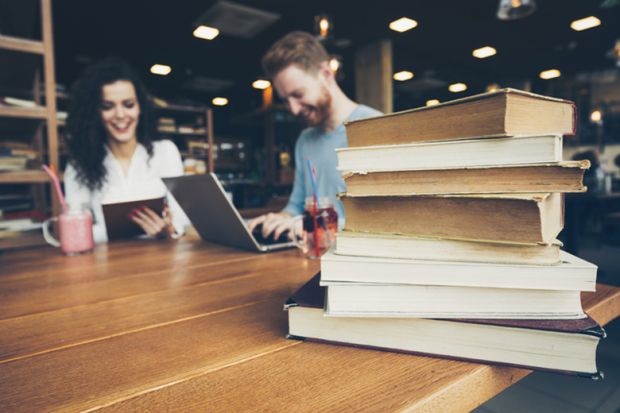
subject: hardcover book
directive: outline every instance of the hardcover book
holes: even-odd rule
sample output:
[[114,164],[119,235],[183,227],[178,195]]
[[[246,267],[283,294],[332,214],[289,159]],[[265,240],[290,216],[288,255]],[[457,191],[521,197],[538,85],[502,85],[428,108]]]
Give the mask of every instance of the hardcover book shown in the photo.
[[145,234],[142,228],[132,220],[129,217],[133,210],[147,207],[160,216],[162,215],[164,206],[164,197],[147,199],[123,202],[103,204],[102,207],[109,241],[110,240],[129,238]]
[[322,282],[327,288],[325,311],[326,315],[344,317],[378,317],[399,318],[408,317],[431,318],[487,319],[577,319],[585,317],[580,300],[580,290],[555,290],[475,287],[444,285],[426,285],[340,282]]
[[563,227],[563,199],[560,193],[551,194],[511,194],[475,195],[402,196],[354,197],[346,195],[341,196],[346,215],[345,230],[363,232],[412,235],[451,239],[473,240],[518,243],[552,243]]
[[335,254],[342,255],[383,258],[395,258],[425,260],[454,261],[513,264],[555,265],[560,263],[560,255],[561,241],[555,240],[549,244],[519,244],[443,239],[439,238],[347,231],[341,231],[336,234]]
[[597,266],[564,251],[561,254],[561,262],[555,265],[510,264],[502,263],[477,263],[462,261],[443,261],[420,259],[383,258],[359,256],[338,255],[330,251],[321,256],[321,283],[362,283],[426,285],[431,286],[451,286],[518,289],[551,290],[594,291],[596,284]]
[[574,135],[576,125],[576,109],[573,102],[513,89],[500,89],[500,90],[459,99],[428,107],[423,107],[372,118],[347,122],[346,127],[349,147],[402,144],[425,141],[434,141],[488,137],[523,135],[542,135],[547,134]]
[[558,135],[548,135],[546,136],[518,136],[507,138],[459,140],[440,142],[432,142],[408,144],[340,148],[336,149],[339,170],[345,172],[364,172],[427,169],[436,169],[439,164],[443,168],[465,168],[470,167],[511,165],[558,162],[562,160],[562,137]]
[[284,307],[288,310],[289,328],[289,338],[409,353],[478,362],[557,372],[596,378],[600,377],[596,362],[596,350],[600,340],[605,336],[604,330],[590,317],[572,320],[446,320],[411,318],[351,318],[325,317],[323,313],[325,289],[319,285],[320,274],[317,274],[288,300]]
[[349,196],[390,196],[476,193],[476,194],[499,193],[522,193],[583,192],[587,190],[583,183],[584,172],[590,167],[590,161],[566,161],[546,164],[504,165],[493,167],[448,168],[417,170],[396,170],[372,172],[345,172],[343,176]]

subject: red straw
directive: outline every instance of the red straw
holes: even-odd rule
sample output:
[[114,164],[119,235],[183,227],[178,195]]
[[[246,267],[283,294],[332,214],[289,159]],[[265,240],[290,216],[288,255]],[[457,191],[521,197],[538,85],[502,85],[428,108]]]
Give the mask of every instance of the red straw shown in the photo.
[[67,212],[68,208],[63,195],[58,177],[55,173],[51,168],[44,164],[42,167],[47,174],[50,178],[54,185],[57,195],[62,207],[63,212]]
[[313,214],[314,232],[313,230],[314,237],[314,241],[315,257],[319,258],[318,233],[318,219],[317,217],[318,213],[317,204],[318,192],[316,180],[316,171],[310,159],[307,159],[307,164],[311,182],[313,190]]
[[313,218],[314,230],[313,234],[314,238],[314,242],[315,258],[319,258],[318,232],[318,221],[317,217],[318,213],[317,208],[317,201],[316,196],[313,196]]

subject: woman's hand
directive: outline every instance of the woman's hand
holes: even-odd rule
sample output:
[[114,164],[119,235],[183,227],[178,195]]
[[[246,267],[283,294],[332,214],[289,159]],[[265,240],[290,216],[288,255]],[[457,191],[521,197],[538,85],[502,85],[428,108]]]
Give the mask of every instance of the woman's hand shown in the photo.
[[165,205],[162,216],[157,215],[153,210],[147,207],[143,207],[139,209],[134,209],[129,217],[143,229],[146,234],[154,236],[159,236],[167,238],[176,238],[177,236],[176,230],[172,223],[172,216],[168,207]]

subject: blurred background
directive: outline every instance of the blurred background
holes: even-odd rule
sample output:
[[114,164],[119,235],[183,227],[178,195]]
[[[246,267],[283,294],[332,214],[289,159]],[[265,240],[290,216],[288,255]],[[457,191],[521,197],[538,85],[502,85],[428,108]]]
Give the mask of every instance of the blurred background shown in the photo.
[[[578,109],[577,135],[564,138],[564,159],[589,159],[593,165],[586,174],[587,193],[566,195],[565,229],[560,236],[567,250],[599,265],[599,282],[620,285],[620,127],[620,0],[461,0],[427,1],[385,0],[380,2],[263,0],[214,1],[210,0],[108,0],[104,1],[54,0],[49,14],[41,10],[39,0],[0,0],[0,54],[0,147],[23,151],[19,159],[0,157],[0,212],[5,219],[41,219],[50,215],[55,207],[44,175],[37,169],[42,162],[53,163],[62,171],[66,163],[63,135],[70,86],[86,66],[106,56],[120,56],[133,64],[152,93],[159,137],[172,139],[181,151],[187,173],[217,172],[239,208],[248,216],[282,207],[292,187],[294,145],[302,126],[289,114],[262,73],[260,58],[273,42],[291,30],[304,30],[319,37],[331,55],[330,65],[347,96],[386,112],[430,105],[506,87],[510,87],[574,101]],[[601,364],[608,373],[603,385],[537,373],[481,407],[479,411],[616,411],[620,405],[620,330],[617,322],[608,326],[612,337],[601,345]],[[0,249],[40,244],[39,229],[24,228],[19,238],[0,223]],[[51,117],[37,109],[51,99],[56,107]],[[45,42],[36,42],[44,36],[41,20],[51,30]]]

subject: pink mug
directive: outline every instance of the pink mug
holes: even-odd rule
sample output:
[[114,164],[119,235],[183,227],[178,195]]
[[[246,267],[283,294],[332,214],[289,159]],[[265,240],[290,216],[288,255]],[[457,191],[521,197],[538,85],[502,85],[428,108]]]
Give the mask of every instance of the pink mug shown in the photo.
[[[93,219],[90,210],[84,206],[69,205],[67,211],[60,214],[59,217],[53,217],[47,220],[43,224],[43,234],[45,239],[50,245],[61,248],[62,252],[67,255],[76,255],[89,252],[93,250],[94,246],[92,224],[93,226]],[[52,236],[49,229],[49,225],[54,221],[58,221],[58,228],[60,235],[60,242]]]

